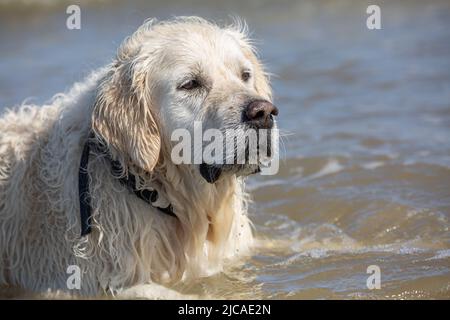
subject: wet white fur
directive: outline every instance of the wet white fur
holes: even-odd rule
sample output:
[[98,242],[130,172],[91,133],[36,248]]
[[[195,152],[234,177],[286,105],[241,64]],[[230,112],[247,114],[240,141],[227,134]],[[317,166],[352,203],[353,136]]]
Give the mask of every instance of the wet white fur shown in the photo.
[[[69,92],[55,96],[50,103],[42,106],[24,105],[6,112],[0,119],[0,286],[38,292],[58,290],[83,295],[118,294],[131,292],[131,296],[156,297],[151,283],[169,285],[177,281],[212,274],[221,270],[225,262],[250,252],[253,242],[242,179],[232,175],[225,176],[214,184],[209,184],[199,175],[197,166],[171,164],[169,155],[170,145],[168,134],[171,127],[182,122],[188,128],[195,114],[205,117],[206,113],[185,111],[187,103],[170,86],[178,74],[185,72],[189,66],[179,62],[166,62],[161,54],[170,49],[195,59],[199,50],[211,55],[209,59],[222,68],[221,60],[229,49],[252,66],[255,78],[249,87],[244,87],[228,73],[216,73],[214,102],[227,99],[237,91],[270,99],[270,91],[261,67],[254,56],[243,32],[239,27],[222,28],[198,18],[179,18],[164,22],[148,21],[122,44],[114,61],[73,86]],[[162,214],[124,189],[111,174],[109,163],[103,156],[91,155],[88,169],[93,211],[93,231],[88,237],[80,238],[78,175],[81,150],[91,128],[105,139],[114,156],[131,170],[146,177],[142,186],[158,186],[162,193],[173,205],[179,220]],[[82,271],[81,290],[67,290],[68,265],[78,265]],[[185,30],[191,30],[181,36],[188,38],[182,46],[171,40]],[[221,56],[208,46],[223,46]],[[200,107],[203,102],[189,101],[193,108]],[[217,114],[227,117],[219,107]]]

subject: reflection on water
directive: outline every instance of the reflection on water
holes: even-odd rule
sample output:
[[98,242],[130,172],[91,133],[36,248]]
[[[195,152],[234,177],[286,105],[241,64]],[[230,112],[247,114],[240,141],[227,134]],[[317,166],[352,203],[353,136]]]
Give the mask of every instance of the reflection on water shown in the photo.
[[[260,246],[253,256],[224,273],[179,287],[181,293],[220,298],[450,298],[450,5],[445,2],[380,1],[383,30],[371,31],[365,27],[365,1],[281,1],[276,4],[260,1],[229,1],[212,4],[208,1],[197,1],[182,6],[173,1],[137,2],[125,5],[117,1],[82,1],[82,29],[76,32],[65,29],[65,5],[51,1],[4,1],[0,4],[0,106],[19,104],[25,97],[34,97],[33,101],[42,102],[84,76],[93,68],[109,62],[120,41],[148,17],[166,18],[172,15],[197,15],[222,20],[232,13],[245,17],[257,38],[262,57],[272,74],[276,103],[281,111],[279,124],[284,133],[281,170],[276,177],[252,177],[247,181],[254,200],[251,211]],[[366,268],[370,265],[379,265],[382,275],[381,290],[368,290]]]

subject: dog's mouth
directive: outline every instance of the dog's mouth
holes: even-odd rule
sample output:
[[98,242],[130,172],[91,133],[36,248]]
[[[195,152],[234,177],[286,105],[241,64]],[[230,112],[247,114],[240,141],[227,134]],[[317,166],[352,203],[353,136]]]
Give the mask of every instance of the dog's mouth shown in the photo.
[[[270,129],[267,133],[267,141],[263,144],[260,143],[259,135],[256,144],[250,147],[248,140],[245,141],[245,146],[240,157],[235,150],[230,154],[224,154],[223,163],[208,163],[204,162],[199,165],[199,170],[202,177],[209,183],[214,183],[219,180],[222,176],[235,174],[237,176],[247,176],[261,172],[261,167],[266,167],[273,154],[271,139],[271,132]],[[226,163],[225,159],[231,159],[231,163]]]
[[199,167],[200,174],[207,182],[212,184],[219,180],[222,175],[236,174],[236,176],[247,176],[253,174],[259,173],[261,170],[259,165],[241,164],[227,164],[219,165],[202,163]]
[[222,168],[218,166],[206,164],[207,163],[203,163],[199,166],[199,170],[202,177],[209,183],[215,183],[220,177],[222,173]]

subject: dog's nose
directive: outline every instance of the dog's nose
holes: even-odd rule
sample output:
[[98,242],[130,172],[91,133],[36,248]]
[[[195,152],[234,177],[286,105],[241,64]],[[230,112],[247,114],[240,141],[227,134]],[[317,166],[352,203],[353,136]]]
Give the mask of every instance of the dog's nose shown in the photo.
[[243,117],[245,122],[253,125],[259,129],[271,129],[273,126],[273,116],[278,116],[278,108],[271,103],[267,101],[263,100],[254,100],[248,104],[245,108]]

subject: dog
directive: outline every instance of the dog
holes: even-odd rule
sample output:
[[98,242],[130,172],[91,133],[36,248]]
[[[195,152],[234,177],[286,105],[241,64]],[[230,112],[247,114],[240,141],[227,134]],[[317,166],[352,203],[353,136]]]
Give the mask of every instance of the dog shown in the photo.
[[[121,44],[116,56],[110,64],[94,72],[65,93],[56,95],[49,103],[41,106],[23,105],[5,112],[0,121],[0,283],[3,288],[18,288],[31,292],[59,291],[84,296],[112,295],[154,297],[151,285],[170,285],[187,279],[211,275],[221,271],[226,262],[248,255],[255,243],[247,211],[248,198],[244,190],[245,177],[258,170],[258,164],[174,164],[171,160],[171,150],[174,144],[170,137],[174,128],[192,129],[194,121],[201,121],[207,128],[256,128],[275,129],[278,110],[273,104],[269,80],[242,25],[221,26],[198,17],[179,17],[166,21],[148,20]],[[78,283],[68,281],[77,272],[81,278]]]

